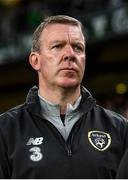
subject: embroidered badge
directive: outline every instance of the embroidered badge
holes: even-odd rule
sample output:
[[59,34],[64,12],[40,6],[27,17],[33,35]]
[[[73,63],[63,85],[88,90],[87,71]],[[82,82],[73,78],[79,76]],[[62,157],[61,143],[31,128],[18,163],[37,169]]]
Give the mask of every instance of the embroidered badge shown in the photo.
[[111,142],[111,136],[107,133],[100,131],[91,131],[89,132],[88,133],[88,139],[92,146],[96,149],[100,151],[104,151],[105,150],[110,146]]

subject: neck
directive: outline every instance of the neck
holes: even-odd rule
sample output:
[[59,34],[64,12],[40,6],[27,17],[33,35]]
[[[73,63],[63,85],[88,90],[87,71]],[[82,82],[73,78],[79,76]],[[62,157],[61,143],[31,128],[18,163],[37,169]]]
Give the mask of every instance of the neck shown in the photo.
[[64,114],[66,113],[67,103],[69,103],[73,105],[76,101],[77,99],[80,95],[80,87],[74,88],[64,88],[60,87],[62,88],[52,89],[52,92],[50,88],[46,89],[43,86],[43,89],[40,85],[39,87],[39,91],[40,95],[44,97],[44,98],[52,103],[57,104],[61,105],[60,106],[60,114]]

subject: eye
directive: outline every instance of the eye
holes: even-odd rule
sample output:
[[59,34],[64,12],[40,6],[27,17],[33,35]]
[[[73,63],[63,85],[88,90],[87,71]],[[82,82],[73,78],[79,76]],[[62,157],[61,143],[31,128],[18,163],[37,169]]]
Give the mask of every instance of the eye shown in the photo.
[[52,46],[52,49],[60,49],[64,46],[61,44],[56,44]]
[[76,44],[77,45],[73,45],[73,48],[75,52],[80,52],[78,53],[84,52],[84,47],[80,45]]

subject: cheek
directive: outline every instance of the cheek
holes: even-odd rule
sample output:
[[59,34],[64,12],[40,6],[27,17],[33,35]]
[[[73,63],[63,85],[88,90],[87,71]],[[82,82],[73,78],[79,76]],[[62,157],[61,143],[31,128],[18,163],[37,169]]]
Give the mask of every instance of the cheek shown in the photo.
[[48,68],[49,58],[48,56],[47,58],[46,52],[42,52],[40,59],[40,62],[41,70],[45,70],[44,71]]
[[80,67],[82,72],[84,72],[85,68],[85,58],[81,58],[80,63]]
[[44,56],[41,62],[41,73],[48,76],[48,75],[53,74],[53,72],[55,68],[55,64],[53,59],[49,57]]
[[49,68],[48,69],[48,64],[46,60],[48,60],[44,57],[42,58],[41,56],[40,61],[40,73],[43,75],[47,74],[47,72]]
[[40,65],[42,73],[44,71],[45,71],[46,68],[47,70],[47,64],[43,61],[41,61]]

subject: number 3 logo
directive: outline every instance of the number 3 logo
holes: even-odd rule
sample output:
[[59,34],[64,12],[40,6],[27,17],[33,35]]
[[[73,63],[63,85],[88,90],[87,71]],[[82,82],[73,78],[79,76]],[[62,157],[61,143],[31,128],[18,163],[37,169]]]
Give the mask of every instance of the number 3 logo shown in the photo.
[[36,162],[41,160],[43,157],[42,152],[41,154],[41,149],[38,147],[34,147],[29,150],[29,151],[33,153],[30,155],[30,158],[31,160]]

